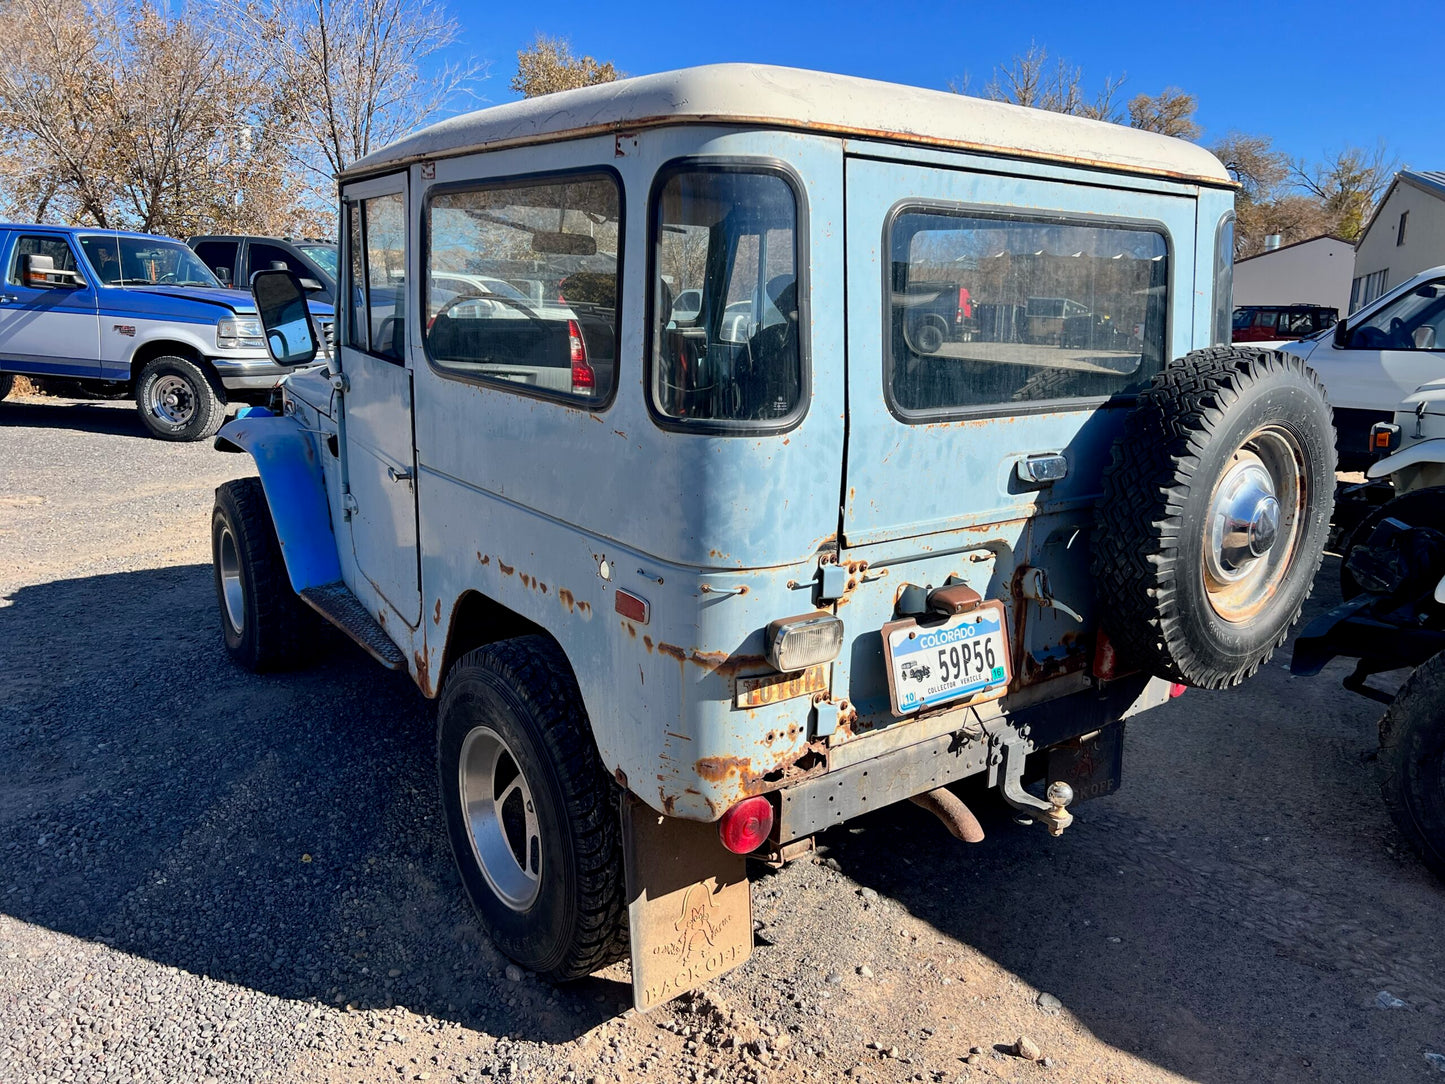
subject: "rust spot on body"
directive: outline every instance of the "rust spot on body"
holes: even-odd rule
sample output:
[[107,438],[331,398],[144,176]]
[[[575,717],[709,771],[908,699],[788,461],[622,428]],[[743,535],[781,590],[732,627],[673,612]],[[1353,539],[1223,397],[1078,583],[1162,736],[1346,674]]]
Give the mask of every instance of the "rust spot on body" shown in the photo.
[[414,651],[414,661],[416,668],[416,679],[419,686],[424,695],[430,698],[433,694],[429,674],[429,658],[421,651]]
[[755,655],[731,655],[721,652],[702,652],[694,651],[690,657],[690,661],[710,672],[726,676],[734,676],[745,670],[749,671],[770,670],[771,666],[763,657]]
[[434,609],[434,623],[440,625],[441,615],[441,601],[439,597],[436,601]]
[[644,635],[643,639],[646,649],[650,654],[653,650],[653,642],[649,635]]
[[660,787],[660,792],[665,814],[670,816],[675,814],[676,796],[667,794]]
[[577,611],[585,615],[590,613],[591,608],[590,604],[584,600],[580,600],[576,602]]
[[614,771],[614,779],[625,791],[628,787],[628,779],[624,770],[619,765]]
[[686,661],[687,656],[682,648],[664,642],[657,645],[658,651],[669,656],[674,658],[680,662]]
[[515,570],[515,566],[509,566],[499,559],[498,562],[498,567],[503,574],[510,576],[514,574]]
[[573,594],[569,589],[563,588],[559,588],[557,592],[557,596],[560,602],[571,612],[574,610],[575,600]]
[[477,559],[480,565],[485,566],[489,564],[491,559],[489,555],[484,555],[477,551]]
[[751,761],[745,758],[715,756],[700,758],[695,765],[695,770],[699,777],[710,782],[722,782],[732,776],[737,776],[742,783],[756,778]]

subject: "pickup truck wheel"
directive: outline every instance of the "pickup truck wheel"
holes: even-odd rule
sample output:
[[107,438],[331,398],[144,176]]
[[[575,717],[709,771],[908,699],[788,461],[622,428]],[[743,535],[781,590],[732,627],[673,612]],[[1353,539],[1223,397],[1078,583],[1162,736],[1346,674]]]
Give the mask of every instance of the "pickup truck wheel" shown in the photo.
[[438,747],[439,782],[449,841],[467,894],[497,947],[524,967],[557,982],[581,978],[622,957],[627,947],[626,911],[617,793],[597,754],[575,679],[559,649],[543,636],[527,636],[474,649],[457,662],[446,679],[439,708]]
[[1372,510],[1352,531],[1341,550],[1340,578],[1342,597],[1347,600],[1356,596],[1363,590],[1347,566],[1350,553],[1356,548],[1367,543],[1371,535],[1384,519],[1393,518],[1413,527],[1426,527],[1445,532],[1445,486],[1433,486],[1409,491]]
[[1445,879],[1445,722],[1445,653],[1429,659],[1409,677],[1380,722],[1379,778],[1383,800],[1396,825],[1434,874]]
[[1144,392],[1128,417],[1105,473],[1092,539],[1092,561],[1104,627],[1118,648],[1140,666],[1178,683],[1207,688],[1228,688],[1251,676],[1283,641],[1299,615],[1321,561],[1332,508],[1336,457],[1331,413],[1316,375],[1291,354],[1232,347],[1199,350],[1167,366]]
[[917,353],[931,355],[941,349],[947,339],[947,326],[940,316],[929,315],[920,318],[912,325],[909,335],[909,344]]
[[9,394],[13,387],[14,379],[14,375],[7,373],[0,373],[0,401],[3,401]]
[[292,589],[260,478],[251,477],[226,482],[217,489],[212,524],[213,575],[226,650],[237,663],[254,672],[293,667],[309,661],[325,630],[322,619],[299,599]]
[[224,421],[225,413],[223,394],[208,375],[194,362],[183,357],[166,356],[153,359],[144,366],[135,384],[135,397],[142,419],[153,436],[170,441],[196,441],[214,435]]

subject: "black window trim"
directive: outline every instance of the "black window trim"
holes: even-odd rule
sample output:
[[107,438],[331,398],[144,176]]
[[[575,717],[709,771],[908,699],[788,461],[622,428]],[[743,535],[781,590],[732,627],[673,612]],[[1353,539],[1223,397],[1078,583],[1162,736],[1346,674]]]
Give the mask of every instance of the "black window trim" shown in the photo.
[[[369,257],[369,216],[363,213],[360,219],[362,265],[365,271],[364,299],[367,316],[366,323],[366,346],[362,347],[351,341],[348,328],[346,346],[357,350],[378,361],[406,368],[408,351],[405,342],[399,357],[379,353],[372,348],[371,303],[371,281]],[[343,201],[347,206],[347,214],[354,214],[358,206],[373,200],[395,197],[401,199],[403,230],[408,220],[409,191],[404,182],[402,190],[377,192],[372,195],[361,195]],[[406,303],[409,286],[404,277],[401,289],[398,294],[403,320],[406,320]],[[405,272],[406,240],[403,234],[403,269]],[[354,317],[354,307],[348,318],[348,325]],[[248,243],[246,256],[249,267],[250,252]],[[333,321],[335,318],[335,307],[333,307]],[[394,307],[392,319],[396,319]]]
[[880,326],[883,397],[889,413],[901,423],[912,426],[932,424],[941,421],[990,419],[1077,410],[1093,410],[1103,406],[1130,406],[1137,400],[1138,392],[1082,397],[1068,397],[911,411],[898,406],[892,391],[893,360],[891,325],[892,236],[897,219],[907,213],[916,212],[1034,224],[1094,227],[1112,226],[1159,234],[1164,239],[1167,271],[1162,367],[1171,361],[1174,317],[1173,313],[1177,270],[1173,237],[1167,225],[1159,219],[1041,210],[1025,213],[998,205],[924,199],[909,197],[894,204],[884,218],[880,248],[882,321]]
[[419,227],[422,282],[418,284],[418,306],[421,313],[427,310],[427,284],[430,280],[430,215],[434,197],[454,192],[534,187],[549,183],[565,183],[583,177],[607,176],[616,186],[618,205],[616,270],[617,297],[614,315],[614,355],[612,384],[604,398],[592,398],[549,390],[502,379],[462,373],[446,367],[433,359],[426,329],[422,334],[423,355],[429,368],[444,379],[507,392],[522,397],[542,400],[593,413],[604,413],[615,401],[621,384],[625,274],[625,255],[627,220],[627,190],[621,173],[614,166],[598,163],[565,169],[442,182],[428,186],[422,203]]
[[[812,396],[811,346],[812,342],[810,254],[810,223],[806,187],[800,174],[784,160],[772,156],[704,155],[675,157],[662,164],[654,174],[646,209],[646,290],[644,324],[644,394],[647,410],[655,425],[663,430],[711,436],[744,436],[777,435],[793,431],[803,422],[809,412]],[[794,253],[798,303],[800,382],[798,400],[786,416],[768,421],[675,418],[658,411],[654,393],[657,337],[654,330],[659,239],[655,234],[656,216],[662,191],[667,182],[679,174],[692,173],[734,173],[775,176],[783,180],[793,194],[795,205]]]

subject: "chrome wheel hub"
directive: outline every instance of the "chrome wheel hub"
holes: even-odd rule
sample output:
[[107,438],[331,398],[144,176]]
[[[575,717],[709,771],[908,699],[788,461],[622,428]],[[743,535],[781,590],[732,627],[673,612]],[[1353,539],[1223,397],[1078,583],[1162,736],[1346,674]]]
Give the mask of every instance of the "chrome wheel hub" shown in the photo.
[[533,796],[519,763],[504,739],[489,727],[479,725],[465,737],[460,754],[459,779],[461,806],[474,856],[491,889],[504,904],[515,911],[523,911],[537,899],[541,876],[541,837]]
[[218,547],[217,561],[221,584],[223,606],[226,619],[234,633],[239,637],[244,627],[244,598],[238,549],[233,533],[228,526],[222,526]]
[[151,386],[149,396],[149,406],[153,414],[167,422],[178,425],[183,425],[190,421],[195,412],[196,404],[193,390],[187,381],[178,376],[168,374],[157,379]]
[[1274,594],[1291,565],[1296,543],[1304,524],[1306,464],[1302,448],[1292,432],[1271,425],[1256,431],[1238,448],[1211,495],[1202,554],[1206,595],[1215,612],[1227,621],[1244,622],[1256,615]]

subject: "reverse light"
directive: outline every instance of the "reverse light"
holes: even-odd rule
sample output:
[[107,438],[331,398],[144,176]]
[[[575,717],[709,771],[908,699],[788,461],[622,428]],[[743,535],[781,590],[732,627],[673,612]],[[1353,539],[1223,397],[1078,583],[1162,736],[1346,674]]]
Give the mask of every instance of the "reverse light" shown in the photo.
[[796,617],[775,620],[767,628],[765,634],[766,654],[770,663],[779,671],[794,671],[834,660],[841,650],[844,628],[839,618],[823,613],[813,613]]
[[568,319],[568,328],[572,390],[573,394],[595,394],[596,383],[595,372],[588,361],[584,342],[578,322],[574,319]]
[[260,319],[256,317],[231,317],[219,320],[216,327],[218,347],[224,349],[248,348],[265,349],[264,333]]
[[755,796],[743,800],[726,811],[719,822],[719,835],[722,843],[729,851],[739,854],[747,854],[758,849],[768,838],[774,824],[774,814],[771,802],[764,796]]

